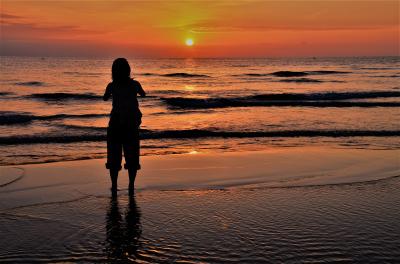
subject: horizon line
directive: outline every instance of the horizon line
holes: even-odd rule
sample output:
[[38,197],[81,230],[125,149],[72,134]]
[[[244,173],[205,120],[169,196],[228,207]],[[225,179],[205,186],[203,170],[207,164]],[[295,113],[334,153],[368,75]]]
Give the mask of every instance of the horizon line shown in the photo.
[[218,57],[220,56],[212,57],[161,57],[139,56],[134,56],[130,55],[124,56],[107,56],[77,55],[19,55],[8,55],[0,54],[0,57],[15,57],[38,58],[76,58],[95,59],[93,58],[102,59],[107,59],[120,57],[140,59],[276,59],[305,58],[315,59],[322,58],[362,58],[385,57],[400,57],[400,54],[392,55],[353,55],[355,56],[349,55],[336,55],[302,56],[256,56],[258,57],[252,56],[224,56]]

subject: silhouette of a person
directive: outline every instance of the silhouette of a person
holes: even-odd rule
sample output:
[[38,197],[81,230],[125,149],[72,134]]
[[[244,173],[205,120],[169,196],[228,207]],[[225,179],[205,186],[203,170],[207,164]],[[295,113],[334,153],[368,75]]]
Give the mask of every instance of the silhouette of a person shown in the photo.
[[122,261],[136,259],[138,254],[137,252],[140,246],[139,240],[142,232],[140,220],[140,211],[136,203],[134,195],[129,195],[129,202],[125,214],[125,222],[119,208],[118,199],[117,195],[112,195],[111,197],[109,210],[106,219],[106,252],[109,260]]
[[138,81],[134,80],[130,77],[131,71],[128,61],[124,58],[117,58],[112,65],[112,82],[109,83],[104,93],[103,100],[106,101],[112,96],[112,108],[107,133],[107,159],[106,168],[109,169],[112,183],[112,191],[116,193],[117,189],[118,172],[121,168],[122,156],[122,151],[124,152],[125,162],[125,169],[128,169],[129,177],[129,189],[133,189],[137,172],[140,168],[139,158],[140,154],[139,127],[141,123],[142,114],[139,109],[137,98],[138,93],[142,97],[147,95]]

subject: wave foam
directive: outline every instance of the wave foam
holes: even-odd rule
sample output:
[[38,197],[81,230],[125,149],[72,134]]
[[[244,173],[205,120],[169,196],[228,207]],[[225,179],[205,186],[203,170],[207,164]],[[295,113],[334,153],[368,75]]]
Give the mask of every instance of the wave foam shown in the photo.
[[179,73],[174,73],[162,74],[161,76],[168,77],[172,77],[189,78],[193,78],[210,77],[210,76],[202,74],[193,74],[181,72],[177,72]]
[[[191,130],[171,130],[161,131],[141,130],[141,139],[190,139],[213,138],[247,138],[270,137],[387,137],[400,136],[400,130],[294,130],[272,131],[217,131],[193,129]],[[86,141],[90,142],[101,141],[106,141],[106,130],[104,127],[104,132],[97,132],[90,134],[87,133],[83,134],[69,135],[62,134],[56,135],[41,135],[19,136],[10,136],[0,137],[0,145],[31,144],[67,143],[82,142]]]
[[323,81],[315,79],[305,78],[294,78],[292,79],[283,79],[279,81],[282,82],[287,82],[304,83],[319,83],[323,82]]
[[29,95],[26,97],[42,100],[55,100],[53,101],[60,100],[99,100],[103,97],[102,96],[90,93],[85,94],[73,93],[39,93],[35,94]]
[[14,83],[15,85],[24,86],[44,86],[45,84],[44,82],[36,81],[30,81],[28,82],[18,82]]
[[95,118],[108,116],[108,114],[80,114],[82,115],[76,114],[59,114],[44,116],[38,116],[27,113],[7,112],[0,112],[0,125],[6,125],[21,124],[28,123],[34,120],[53,120],[57,119],[78,118]]
[[179,97],[161,98],[168,106],[186,109],[196,109],[219,108],[230,107],[277,106],[290,106],[299,107],[303,106],[308,107],[395,107],[400,106],[400,102],[384,102],[348,101],[343,101],[341,100],[356,99],[387,98],[396,97],[400,97],[400,92],[394,91],[372,91],[370,92],[352,92],[342,93],[338,92],[320,93],[292,93],[270,94],[264,94],[244,97],[226,98],[212,98],[204,99]]

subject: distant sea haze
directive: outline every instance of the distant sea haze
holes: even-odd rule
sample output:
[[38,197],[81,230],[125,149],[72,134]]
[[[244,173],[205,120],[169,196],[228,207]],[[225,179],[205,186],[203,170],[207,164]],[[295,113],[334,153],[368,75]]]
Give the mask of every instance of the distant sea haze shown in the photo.
[[[234,151],[262,149],[267,147],[329,144],[344,147],[391,149],[399,147],[400,65],[399,57],[352,57],[346,58],[247,59],[129,59],[133,69],[132,77],[139,81],[149,96],[139,100],[143,116],[141,131],[143,155],[160,155],[198,151]],[[36,58],[12,57],[1,57],[2,69],[0,95],[3,107],[0,113],[0,165],[97,158],[105,156],[105,135],[111,104],[101,100],[104,90],[110,79],[111,59]]]

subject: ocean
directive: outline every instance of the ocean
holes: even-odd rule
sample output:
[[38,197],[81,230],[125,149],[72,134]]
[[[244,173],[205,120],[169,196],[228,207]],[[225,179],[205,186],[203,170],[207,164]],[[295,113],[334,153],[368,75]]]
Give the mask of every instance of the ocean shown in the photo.
[[[183,153],[243,151],[316,145],[327,145],[336,148],[381,149],[400,149],[400,137],[400,57],[347,57],[343,58],[270,58],[248,59],[142,59],[128,58],[132,69],[132,77],[141,83],[148,96],[138,99],[143,116],[141,130],[141,155],[161,155]],[[110,81],[112,58],[105,59],[18,57],[0,57],[1,74],[0,79],[0,165],[11,165],[100,158],[106,157],[106,130],[111,103],[101,100],[105,88]]]

